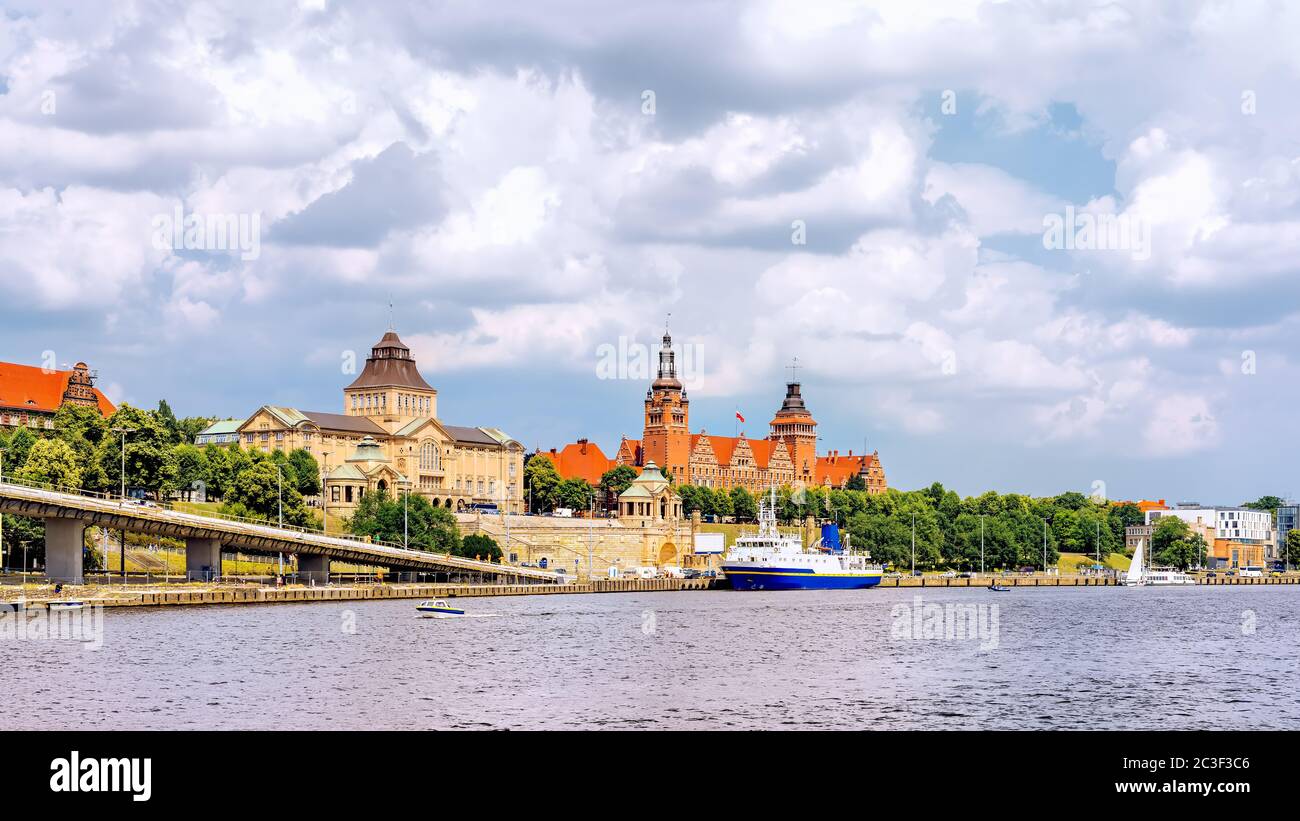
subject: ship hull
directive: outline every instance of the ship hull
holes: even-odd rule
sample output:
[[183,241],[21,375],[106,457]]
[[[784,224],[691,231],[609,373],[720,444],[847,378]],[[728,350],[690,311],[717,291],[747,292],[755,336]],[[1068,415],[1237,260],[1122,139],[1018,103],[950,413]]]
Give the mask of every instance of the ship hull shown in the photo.
[[883,573],[818,574],[799,569],[756,569],[723,565],[723,571],[734,590],[845,590],[871,588],[879,584]]

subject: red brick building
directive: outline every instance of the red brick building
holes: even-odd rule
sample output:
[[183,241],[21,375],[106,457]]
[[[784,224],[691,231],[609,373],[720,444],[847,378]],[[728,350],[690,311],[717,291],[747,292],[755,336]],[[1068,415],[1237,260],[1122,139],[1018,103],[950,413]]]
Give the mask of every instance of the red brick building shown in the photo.
[[0,426],[52,429],[54,416],[63,404],[73,404],[96,408],[105,418],[115,412],[115,407],[94,385],[96,374],[83,363],[78,363],[70,370],[49,370],[39,367],[0,362]]

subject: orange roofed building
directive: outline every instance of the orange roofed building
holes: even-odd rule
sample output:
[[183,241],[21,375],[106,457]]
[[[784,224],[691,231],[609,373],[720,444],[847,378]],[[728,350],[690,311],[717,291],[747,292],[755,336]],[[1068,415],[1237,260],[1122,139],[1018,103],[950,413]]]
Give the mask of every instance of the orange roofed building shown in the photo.
[[789,381],[784,401],[769,424],[769,435],[763,439],[711,435],[706,432],[691,433],[689,427],[689,397],[677,375],[670,333],[665,332],[660,350],[658,375],[647,390],[644,402],[643,432],[641,439],[622,438],[614,462],[639,467],[651,462],[663,467],[675,483],[725,489],[740,486],[756,494],[772,486],[800,486],[823,485],[842,488],[855,473],[862,475],[869,493],[884,493],[888,486],[877,455],[840,457],[838,452],[822,457],[816,455],[817,423],[804,403],[799,381]]
[[54,416],[65,403],[96,408],[105,418],[115,412],[115,407],[94,384],[97,375],[84,363],[78,363],[70,370],[49,370],[39,367],[0,362],[0,426],[52,429]]
[[550,460],[562,479],[580,478],[594,486],[598,486],[604,474],[612,468],[617,466],[618,462],[607,457],[598,445],[586,439],[580,439],[557,450],[553,448],[548,451],[538,451],[536,456]]

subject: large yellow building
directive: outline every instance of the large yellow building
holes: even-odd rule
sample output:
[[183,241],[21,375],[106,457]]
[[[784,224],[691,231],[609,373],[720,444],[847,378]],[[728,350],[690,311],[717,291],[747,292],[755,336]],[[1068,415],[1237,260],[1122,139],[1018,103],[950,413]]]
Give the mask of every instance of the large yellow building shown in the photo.
[[475,504],[495,504],[508,512],[522,511],[523,445],[496,428],[448,425],[437,418],[437,391],[422,378],[409,349],[391,329],[374,347],[359,377],[344,389],[344,414],[316,412],[264,405],[237,428],[242,446],[263,451],[305,449],[323,466],[325,502],[331,512],[346,515],[366,492],[412,490],[438,505],[461,511]]

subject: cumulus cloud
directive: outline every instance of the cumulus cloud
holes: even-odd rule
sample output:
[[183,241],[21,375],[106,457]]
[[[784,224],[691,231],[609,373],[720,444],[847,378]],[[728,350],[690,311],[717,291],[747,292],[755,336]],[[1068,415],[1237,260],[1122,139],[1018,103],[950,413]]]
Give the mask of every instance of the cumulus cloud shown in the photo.
[[[246,371],[193,389],[194,412],[234,411],[202,404],[242,389],[240,406],[313,399],[334,374],[335,350],[367,344],[391,312],[428,370],[451,380],[492,380],[494,396],[546,369],[578,396],[590,391],[595,349],[623,338],[655,340],[668,313],[676,336],[707,353],[690,389],[700,402],[778,401],[783,367],[798,355],[829,436],[869,431],[904,449],[945,448],[961,437],[1007,448],[1091,446],[1116,459],[1138,452],[1172,458],[1216,449],[1240,399],[1217,389],[1245,350],[1280,364],[1300,338],[1295,247],[1300,240],[1300,112],[1286,103],[1300,73],[1292,53],[1300,15],[1286,7],[1210,3],[1171,10],[1157,4],[809,3],[705,4],[689,15],[647,7],[449,4],[434,15],[416,4],[228,3],[38,4],[0,19],[0,263],[5,341],[14,345],[33,324],[93,349],[130,396],[168,392],[150,358],[159,327],[174,341],[222,336],[225,362],[283,353],[275,380],[241,388]],[[178,206],[195,213],[261,215],[264,232],[256,259],[152,247],[149,220]],[[1043,217],[1067,211],[1132,220],[1149,228],[1149,254],[1042,247]],[[942,92],[955,94],[957,116],[937,111]],[[591,420],[596,435],[636,423]],[[1294,380],[1269,385],[1294,397]]]

